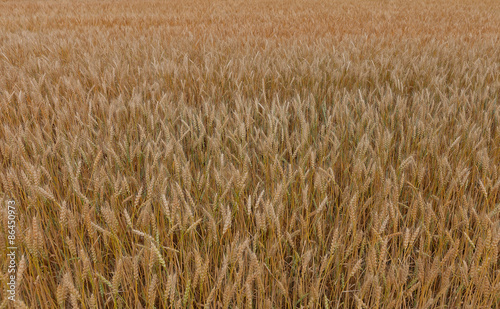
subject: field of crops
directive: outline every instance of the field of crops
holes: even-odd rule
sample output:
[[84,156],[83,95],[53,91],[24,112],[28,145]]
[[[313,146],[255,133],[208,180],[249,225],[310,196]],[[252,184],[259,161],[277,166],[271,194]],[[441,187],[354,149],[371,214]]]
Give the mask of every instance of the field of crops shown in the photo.
[[2,0],[0,8],[0,308],[499,308],[500,302],[500,1],[382,0],[188,0],[20,1]]

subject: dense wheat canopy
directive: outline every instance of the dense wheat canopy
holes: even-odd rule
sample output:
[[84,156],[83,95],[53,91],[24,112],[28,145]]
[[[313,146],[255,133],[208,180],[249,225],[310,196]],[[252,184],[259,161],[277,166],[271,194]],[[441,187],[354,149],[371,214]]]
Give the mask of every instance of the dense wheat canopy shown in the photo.
[[[0,308],[342,308],[488,308],[500,306],[500,19],[500,1],[391,0],[317,0],[59,1],[0,1]],[[8,199],[17,202],[17,301],[7,299],[8,267]]]

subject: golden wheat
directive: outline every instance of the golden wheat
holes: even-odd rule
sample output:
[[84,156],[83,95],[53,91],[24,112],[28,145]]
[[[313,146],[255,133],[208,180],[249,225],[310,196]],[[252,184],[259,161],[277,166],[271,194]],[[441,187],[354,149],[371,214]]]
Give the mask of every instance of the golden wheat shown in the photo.
[[2,210],[12,198],[16,203],[17,286],[15,303],[7,299],[8,265],[8,214],[0,212],[0,308],[199,308],[409,308],[488,308],[500,306],[499,244],[500,238],[500,4],[493,0],[416,0],[408,1],[338,0],[232,1],[174,0],[66,1],[0,1],[0,199]]

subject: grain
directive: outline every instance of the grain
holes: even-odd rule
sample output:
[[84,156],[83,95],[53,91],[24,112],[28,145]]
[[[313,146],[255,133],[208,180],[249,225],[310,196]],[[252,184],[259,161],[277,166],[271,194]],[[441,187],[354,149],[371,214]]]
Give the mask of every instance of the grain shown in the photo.
[[[121,308],[174,307],[247,308],[341,308],[460,307],[489,308],[497,306],[500,277],[498,255],[500,208],[500,113],[498,107],[500,88],[500,2],[491,0],[416,0],[404,1],[338,0],[232,1],[172,0],[0,1],[0,200],[15,199],[17,207],[18,305],[33,308]],[[0,258],[0,267],[8,270],[8,259]],[[8,219],[2,211],[0,226],[6,227]],[[0,238],[7,239],[7,229],[2,228]]]

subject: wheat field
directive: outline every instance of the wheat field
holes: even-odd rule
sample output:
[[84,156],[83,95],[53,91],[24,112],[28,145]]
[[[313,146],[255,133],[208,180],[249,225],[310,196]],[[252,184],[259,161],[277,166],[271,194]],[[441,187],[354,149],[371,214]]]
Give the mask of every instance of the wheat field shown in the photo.
[[[0,6],[0,308],[500,308],[500,1],[391,0],[239,0],[67,1],[1,0]],[[16,202],[15,235],[15,301],[9,298],[10,265],[8,201]]]

